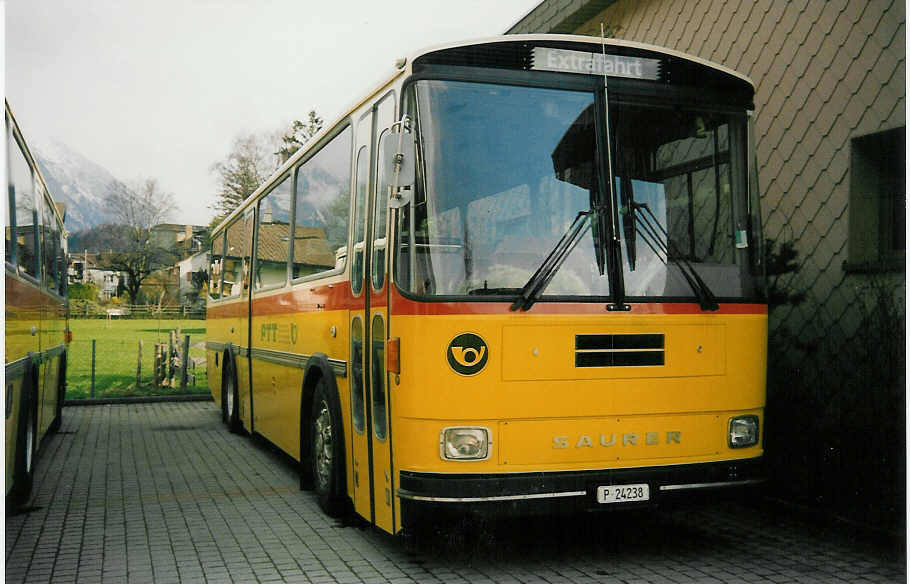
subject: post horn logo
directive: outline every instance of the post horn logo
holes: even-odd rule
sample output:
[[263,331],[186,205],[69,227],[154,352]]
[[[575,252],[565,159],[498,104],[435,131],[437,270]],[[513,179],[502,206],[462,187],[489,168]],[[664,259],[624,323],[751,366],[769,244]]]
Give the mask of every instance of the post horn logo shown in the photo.
[[464,333],[457,336],[449,343],[447,351],[447,359],[450,366],[456,373],[467,376],[473,375],[480,372],[486,365],[488,357],[487,345],[481,337],[473,333]]

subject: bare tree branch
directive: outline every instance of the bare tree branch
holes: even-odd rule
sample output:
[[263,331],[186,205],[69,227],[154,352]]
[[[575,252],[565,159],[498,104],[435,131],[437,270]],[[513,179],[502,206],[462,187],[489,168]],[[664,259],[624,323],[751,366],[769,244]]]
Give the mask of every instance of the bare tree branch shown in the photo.
[[101,263],[109,269],[119,271],[127,276],[126,289],[132,303],[137,303],[141,285],[150,274],[159,269],[170,264],[174,258],[174,250],[165,248],[155,242],[152,236],[152,228],[168,220],[176,209],[176,205],[173,194],[162,190],[156,179],[149,178],[136,182],[131,189],[119,183],[112,184],[105,199],[109,216],[118,223],[127,227],[129,235],[125,250],[102,255]]

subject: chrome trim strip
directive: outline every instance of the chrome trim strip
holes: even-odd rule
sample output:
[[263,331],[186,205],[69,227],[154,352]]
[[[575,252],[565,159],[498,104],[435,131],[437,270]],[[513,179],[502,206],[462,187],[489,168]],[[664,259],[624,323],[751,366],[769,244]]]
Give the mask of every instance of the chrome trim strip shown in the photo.
[[27,370],[29,365],[33,363],[37,365],[48,362],[66,352],[66,344],[60,344],[42,352],[36,353],[31,353],[5,365],[5,379],[15,379],[24,375]]
[[[245,347],[237,347],[240,356],[247,356],[254,359],[300,369],[304,369],[312,355],[302,354],[266,349],[255,348],[249,349]],[[343,360],[329,358],[328,362],[333,372],[336,377],[347,377],[347,362]]]
[[228,344],[214,341],[206,341],[205,345],[205,349],[219,352],[223,352],[227,347]]
[[576,349],[575,353],[585,353],[589,354],[594,353],[626,353],[649,352],[663,352],[666,350],[662,348],[644,348],[640,349],[636,348],[637,349]]
[[7,363],[5,369],[5,377],[6,381],[11,381],[25,375],[31,362],[31,356],[26,356],[9,363]]
[[659,488],[660,491],[671,491],[697,489],[710,488],[718,488],[723,487],[740,486],[765,482],[764,478],[760,478],[756,479],[749,479],[737,481],[729,481],[706,483],[678,484],[679,485],[661,485]]
[[49,360],[61,355],[65,352],[66,348],[66,344],[61,344],[53,347],[42,353],[42,358]]
[[252,358],[261,360],[272,363],[303,369],[310,356],[305,355],[266,349],[254,348],[249,350]]
[[409,492],[399,489],[396,494],[399,498],[418,501],[457,503],[492,502],[557,498],[584,496],[588,493],[585,491],[576,491],[518,495],[482,497],[437,497],[414,495]]
[[347,377],[347,362],[343,360],[332,359],[328,359],[329,363],[332,368],[333,372],[337,377],[341,377],[343,378]]

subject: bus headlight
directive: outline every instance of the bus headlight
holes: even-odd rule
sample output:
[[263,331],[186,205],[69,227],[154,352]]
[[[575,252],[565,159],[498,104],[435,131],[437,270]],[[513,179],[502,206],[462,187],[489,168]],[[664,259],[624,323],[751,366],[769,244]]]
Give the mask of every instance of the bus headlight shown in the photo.
[[759,421],[757,416],[753,415],[732,417],[729,422],[729,432],[728,443],[730,448],[740,448],[752,446],[758,443],[759,435]]
[[481,427],[450,427],[442,430],[440,440],[440,454],[443,459],[450,460],[483,460],[489,458],[491,442],[489,438],[489,429]]

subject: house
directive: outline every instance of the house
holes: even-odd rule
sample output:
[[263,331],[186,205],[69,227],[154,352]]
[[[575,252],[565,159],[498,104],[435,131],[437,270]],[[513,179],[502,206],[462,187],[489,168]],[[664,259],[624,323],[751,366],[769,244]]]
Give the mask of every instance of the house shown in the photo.
[[175,266],[176,275],[178,283],[177,291],[182,304],[191,304],[198,300],[200,287],[206,280],[211,258],[211,253],[208,249],[197,253],[185,259],[179,261]]
[[169,250],[175,250],[181,258],[186,258],[201,251],[207,242],[207,227],[203,226],[165,223],[157,225],[151,228],[151,240],[157,246]]
[[70,255],[67,273],[69,284],[83,284],[91,282],[95,285],[98,291],[98,300],[107,301],[116,296],[122,280],[125,284],[126,275],[118,271],[108,269],[101,267],[102,254],[84,252]]

